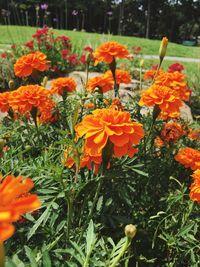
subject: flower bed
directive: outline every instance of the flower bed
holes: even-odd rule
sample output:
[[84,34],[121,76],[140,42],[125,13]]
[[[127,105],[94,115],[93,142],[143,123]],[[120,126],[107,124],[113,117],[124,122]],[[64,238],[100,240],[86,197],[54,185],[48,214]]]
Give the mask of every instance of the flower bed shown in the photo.
[[[100,45],[95,51],[87,47],[82,58],[86,72],[86,79],[82,81],[82,90],[78,92],[76,82],[70,77],[57,77],[52,81],[50,89],[46,89],[47,81],[55,74],[55,65],[58,70],[57,76],[69,71],[77,59],[71,49],[69,39],[65,37],[54,38],[52,33],[45,28],[38,31],[22,50],[14,47],[14,57],[10,56],[10,64],[14,66],[9,83],[10,90],[0,94],[0,111],[6,114],[1,124],[0,139],[1,164],[0,171],[2,175],[0,182],[0,266],[15,266],[147,266],[198,266],[200,249],[199,244],[200,164],[200,129],[196,123],[185,121],[180,118],[180,110],[184,103],[190,101],[192,91],[188,87],[187,79],[182,65],[173,63],[166,72],[161,65],[166,53],[168,40],[163,38],[159,52],[160,60],[157,66],[143,73],[143,62],[137,58],[139,66],[139,87],[135,94],[120,100],[121,83],[129,84],[132,78],[126,62],[130,62],[130,53],[126,46],[115,42],[107,42]],[[105,70],[104,74],[89,79],[88,73],[94,64],[101,64]],[[141,112],[146,106],[147,112]],[[31,188],[35,193],[30,193]]]

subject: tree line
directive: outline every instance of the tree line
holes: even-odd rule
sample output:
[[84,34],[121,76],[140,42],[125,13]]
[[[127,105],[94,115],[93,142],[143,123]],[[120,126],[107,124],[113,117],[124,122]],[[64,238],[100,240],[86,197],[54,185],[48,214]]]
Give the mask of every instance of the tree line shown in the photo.
[[41,27],[45,25],[56,28],[74,30],[81,30],[90,32],[109,33],[121,35],[136,36],[154,39],[160,38],[165,35],[173,42],[181,42],[184,40],[192,40],[196,38],[200,35],[200,0],[109,0],[46,0],[42,1],[34,0],[0,0],[1,13],[0,24],[9,24],[33,26]]

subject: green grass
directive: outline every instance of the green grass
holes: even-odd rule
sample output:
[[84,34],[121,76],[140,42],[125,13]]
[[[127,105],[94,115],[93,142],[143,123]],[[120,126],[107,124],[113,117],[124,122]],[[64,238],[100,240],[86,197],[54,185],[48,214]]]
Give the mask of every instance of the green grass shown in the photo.
[[[98,46],[101,42],[110,40],[117,41],[123,44],[128,46],[130,48],[133,46],[141,46],[143,54],[153,55],[157,55],[160,44],[160,40],[150,40],[142,38],[121,36],[116,36],[105,34],[88,33],[84,32],[78,32],[63,30],[54,30],[56,36],[59,35],[65,35],[69,36],[72,40],[73,45],[77,47],[83,47],[86,45],[91,45],[94,47]],[[19,26],[4,26],[0,25],[0,48],[5,47],[9,44],[15,43],[22,44],[28,41],[36,30],[37,29],[33,27]],[[169,43],[167,53],[168,56],[187,57],[196,58],[200,58],[200,47],[189,47],[173,43]]]

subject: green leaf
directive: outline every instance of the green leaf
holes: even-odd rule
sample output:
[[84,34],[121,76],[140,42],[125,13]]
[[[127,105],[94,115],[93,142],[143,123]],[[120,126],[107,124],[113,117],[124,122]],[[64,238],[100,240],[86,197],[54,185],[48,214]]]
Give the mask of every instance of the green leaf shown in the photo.
[[101,210],[103,202],[103,196],[100,196],[98,200],[96,210],[99,212]]
[[90,251],[92,246],[95,241],[94,225],[92,220],[91,219],[87,230],[86,241],[86,254],[88,255]]
[[30,262],[31,266],[32,267],[38,267],[35,257],[35,256],[33,252],[28,246],[24,246],[26,255],[28,258]]
[[43,266],[47,267],[51,267],[52,266],[51,261],[49,254],[47,250],[46,249],[43,253]]

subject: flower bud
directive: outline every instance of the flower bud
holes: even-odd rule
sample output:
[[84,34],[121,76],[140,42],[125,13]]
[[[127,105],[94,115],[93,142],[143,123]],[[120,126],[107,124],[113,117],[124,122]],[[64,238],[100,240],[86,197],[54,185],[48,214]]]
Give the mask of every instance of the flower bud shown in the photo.
[[168,43],[168,39],[166,37],[162,37],[164,38],[162,39],[159,51],[159,55],[162,60],[164,57],[165,57]]
[[41,84],[44,88],[45,88],[48,81],[48,77],[46,75],[43,79],[43,80]]
[[8,84],[9,85],[9,89],[14,90],[15,88],[15,84],[13,80],[10,80]]
[[142,68],[144,64],[144,60],[142,59],[139,64],[140,68]]
[[126,225],[125,230],[125,234],[127,237],[132,239],[136,234],[137,230],[135,225],[129,224],[130,225]]

